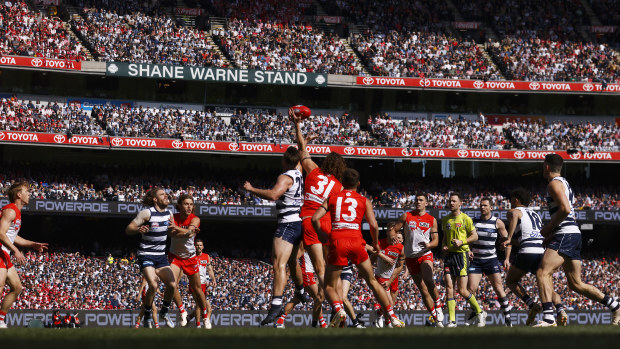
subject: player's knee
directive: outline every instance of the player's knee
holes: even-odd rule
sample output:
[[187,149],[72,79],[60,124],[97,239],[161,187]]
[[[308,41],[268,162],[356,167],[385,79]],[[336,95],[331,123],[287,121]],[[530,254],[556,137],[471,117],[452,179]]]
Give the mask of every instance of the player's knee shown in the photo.
[[172,280],[169,280],[166,284],[167,287],[170,288],[175,289],[177,288],[177,284],[176,281]]
[[583,289],[584,284],[579,280],[575,280],[570,278],[568,280],[568,285],[571,290],[575,292],[580,293]]
[[15,285],[17,286],[12,287],[12,292],[13,292],[18,296],[22,293],[23,289],[23,286],[21,284]]

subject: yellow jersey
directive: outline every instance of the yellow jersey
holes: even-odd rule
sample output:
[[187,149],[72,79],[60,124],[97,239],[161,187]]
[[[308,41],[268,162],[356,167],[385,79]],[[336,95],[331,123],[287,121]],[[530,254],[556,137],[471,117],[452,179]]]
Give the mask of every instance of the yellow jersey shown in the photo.
[[[472,219],[464,213],[462,213],[455,217],[450,212],[450,214],[442,218],[441,226],[445,237],[444,241],[445,241],[444,245],[448,247],[448,252],[465,252],[469,251],[469,247],[467,240],[468,233],[475,229]],[[457,239],[463,241],[463,244],[459,248],[451,243],[451,239]]]

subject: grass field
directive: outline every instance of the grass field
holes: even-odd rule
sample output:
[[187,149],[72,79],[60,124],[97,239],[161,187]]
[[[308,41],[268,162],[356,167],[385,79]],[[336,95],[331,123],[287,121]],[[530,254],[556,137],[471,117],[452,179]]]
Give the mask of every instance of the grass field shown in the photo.
[[524,327],[507,328],[503,327],[441,329],[437,328],[415,327],[400,329],[329,329],[295,328],[280,330],[269,328],[222,328],[209,331],[202,329],[113,329],[106,328],[70,329],[61,330],[13,328],[0,331],[0,341],[3,349],[12,347],[48,349],[55,348],[152,348],[188,349],[193,348],[289,348],[293,349],[318,348],[435,348],[449,349],[455,347],[480,349],[484,348],[505,349],[559,348],[563,349],[578,348],[583,349],[620,348],[620,326],[570,326],[565,328],[540,329]]

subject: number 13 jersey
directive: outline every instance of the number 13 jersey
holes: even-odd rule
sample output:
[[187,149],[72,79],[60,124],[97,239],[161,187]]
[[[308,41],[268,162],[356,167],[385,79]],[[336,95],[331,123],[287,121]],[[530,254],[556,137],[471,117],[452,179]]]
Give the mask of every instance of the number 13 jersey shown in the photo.
[[331,195],[328,202],[328,208],[332,223],[332,231],[330,235],[330,240],[335,240],[341,238],[362,238],[361,228],[366,208],[366,198],[355,191],[351,190],[344,190],[339,193]]

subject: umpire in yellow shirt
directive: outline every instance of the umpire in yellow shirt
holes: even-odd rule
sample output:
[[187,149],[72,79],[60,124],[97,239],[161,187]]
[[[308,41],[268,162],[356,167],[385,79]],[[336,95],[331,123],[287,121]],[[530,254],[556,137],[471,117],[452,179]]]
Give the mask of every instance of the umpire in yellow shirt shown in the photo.
[[456,291],[469,302],[475,314],[474,324],[479,327],[484,327],[486,322],[486,312],[482,311],[474,296],[467,288],[468,281],[469,243],[476,241],[478,238],[472,219],[464,213],[461,212],[462,199],[459,193],[451,193],[449,198],[448,207],[452,213],[442,218],[441,228],[444,234],[442,246],[444,254],[444,278],[446,286],[446,294],[449,313],[449,322],[446,327],[456,327],[455,311],[456,305],[454,291],[454,286],[456,283]]

